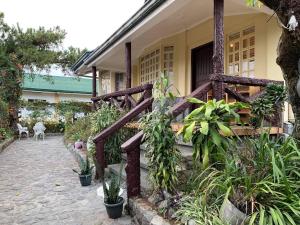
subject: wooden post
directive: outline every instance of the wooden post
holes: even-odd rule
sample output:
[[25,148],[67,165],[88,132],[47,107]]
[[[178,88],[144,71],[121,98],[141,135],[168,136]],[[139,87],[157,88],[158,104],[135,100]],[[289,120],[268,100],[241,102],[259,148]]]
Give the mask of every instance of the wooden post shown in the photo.
[[127,42],[125,45],[125,53],[126,57],[125,61],[126,65],[126,89],[131,88],[131,76],[132,72],[131,70],[132,66],[131,59],[131,42]]
[[[96,86],[97,80],[97,71],[95,66],[93,66],[92,69],[92,97],[96,97],[97,95],[97,90]],[[93,110],[96,110],[96,105],[94,101],[93,102]]]
[[105,156],[104,147],[104,141],[100,141],[96,143],[96,159],[99,166],[99,171],[97,171],[98,178],[99,176],[102,181],[104,178],[104,173],[106,166]]
[[[224,73],[224,0],[214,0],[214,42],[213,63],[213,73],[223,75]],[[216,100],[220,100],[223,99],[224,95],[224,91],[223,82],[215,81],[213,83],[213,96]]]
[[135,145],[134,150],[132,150],[127,152],[127,164],[125,168],[126,173],[127,189],[127,194],[128,198],[135,197],[139,196],[141,194],[140,179],[140,147]]

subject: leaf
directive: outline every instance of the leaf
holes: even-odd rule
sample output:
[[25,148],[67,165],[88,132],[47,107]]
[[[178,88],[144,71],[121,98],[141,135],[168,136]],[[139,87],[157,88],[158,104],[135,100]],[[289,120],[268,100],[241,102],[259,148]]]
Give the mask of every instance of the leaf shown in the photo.
[[207,121],[202,121],[201,123],[200,121],[201,129],[200,127],[200,132],[205,135],[207,135],[209,130],[209,125]]
[[224,135],[228,136],[232,135],[231,129],[223,124],[224,123],[218,122],[217,123],[217,124],[219,128],[222,132]]
[[210,132],[212,139],[213,143],[219,147],[220,147],[222,140],[222,139],[219,134],[218,132],[217,132],[213,129],[211,129]]
[[194,128],[196,124],[195,120],[194,122],[193,122],[185,129],[184,138],[186,141],[187,141],[191,140],[193,133]]
[[187,98],[187,101],[191,103],[200,104],[205,104],[205,102],[200,100],[196,98]]

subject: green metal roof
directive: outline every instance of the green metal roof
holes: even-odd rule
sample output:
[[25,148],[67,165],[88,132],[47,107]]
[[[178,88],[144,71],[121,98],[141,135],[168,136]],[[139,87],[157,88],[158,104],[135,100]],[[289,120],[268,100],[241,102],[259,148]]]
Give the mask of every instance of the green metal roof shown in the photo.
[[22,89],[25,90],[39,91],[48,92],[73,93],[90,94],[92,93],[92,79],[88,78],[69,77],[65,76],[60,76],[38,75],[34,75],[32,76],[28,74],[25,74],[22,86]]

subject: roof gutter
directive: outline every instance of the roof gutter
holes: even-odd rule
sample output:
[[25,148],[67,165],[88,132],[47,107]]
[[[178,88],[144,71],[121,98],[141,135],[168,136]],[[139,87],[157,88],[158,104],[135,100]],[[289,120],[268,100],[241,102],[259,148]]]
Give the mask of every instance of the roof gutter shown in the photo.
[[134,28],[139,24],[146,18],[151,14],[164,3],[168,1],[169,0],[149,0],[128,20],[115,32],[111,35],[109,39],[106,40],[103,44],[98,47],[85,58],[82,57],[72,67],[72,70],[76,72],[76,71],[82,64],[86,65],[92,62],[105,52],[108,49]]

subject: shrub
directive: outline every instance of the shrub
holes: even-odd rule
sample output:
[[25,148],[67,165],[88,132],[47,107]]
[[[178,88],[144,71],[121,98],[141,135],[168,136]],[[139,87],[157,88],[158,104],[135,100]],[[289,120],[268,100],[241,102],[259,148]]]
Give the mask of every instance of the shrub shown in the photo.
[[223,135],[228,136],[233,134],[229,126],[230,120],[234,119],[238,121],[240,116],[235,111],[246,107],[246,105],[239,103],[234,103],[226,104],[223,99],[222,101],[211,100],[206,103],[194,98],[190,98],[189,101],[196,104],[201,105],[191,112],[184,120],[184,125],[182,129],[177,134],[183,134],[184,141],[188,141],[192,140],[193,146],[193,156],[195,168],[196,167],[202,166],[203,168],[207,168],[211,161],[215,162],[221,159],[218,156],[220,152],[226,150],[228,147],[228,139]]
[[[110,126],[123,116],[124,112],[122,112],[117,108],[116,107],[105,102],[101,102],[101,107],[95,112],[91,114],[91,135],[94,136],[99,133],[106,128]],[[121,159],[121,144],[125,141],[128,134],[125,129],[121,129],[115,133],[106,140],[105,139],[105,144],[104,146],[106,162],[110,164],[120,163]]]
[[11,130],[4,128],[0,128],[0,141],[7,139],[13,136],[13,134]]
[[279,110],[282,110],[285,101],[287,97],[287,94],[284,85],[270,84],[266,87],[265,93],[261,96],[255,99],[251,104],[251,112],[252,116],[251,120],[253,125],[256,127],[261,127],[263,124],[264,119],[266,116],[270,117],[274,116],[274,113]]
[[224,158],[226,159],[223,170],[218,170],[214,168],[209,168],[201,173],[194,181],[195,192],[204,199],[205,204],[210,205],[215,202],[220,207],[221,203],[221,199],[228,198],[232,203],[249,217],[248,224],[288,224],[286,225],[295,224],[300,220],[300,151],[295,140],[291,138],[286,140],[280,139],[271,139],[269,134],[261,134],[259,138],[250,138],[245,140],[243,146],[245,148],[234,151],[227,152]]
[[83,140],[81,141],[87,142],[88,139],[91,134],[91,121],[90,116],[86,116],[81,118],[80,118],[72,124],[70,124],[67,126],[66,127],[65,133],[64,135],[66,140],[69,141],[74,142],[78,140]]
[[154,187],[156,191],[161,191],[165,190],[171,192],[175,191],[178,180],[178,169],[181,157],[180,152],[175,147],[176,142],[174,133],[171,126],[172,119],[173,119],[171,115],[167,113],[168,109],[167,105],[169,101],[174,99],[169,90],[168,80],[164,78],[161,78],[160,82],[156,82],[154,92],[154,103],[155,107],[153,111],[145,115],[141,120],[141,126],[144,132],[144,138],[146,146],[146,156],[148,160],[149,175]]

